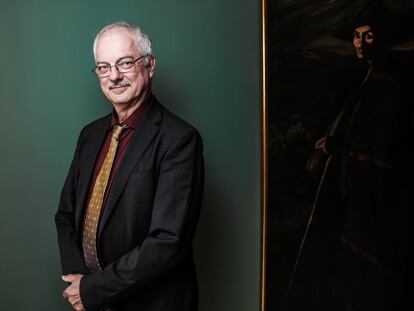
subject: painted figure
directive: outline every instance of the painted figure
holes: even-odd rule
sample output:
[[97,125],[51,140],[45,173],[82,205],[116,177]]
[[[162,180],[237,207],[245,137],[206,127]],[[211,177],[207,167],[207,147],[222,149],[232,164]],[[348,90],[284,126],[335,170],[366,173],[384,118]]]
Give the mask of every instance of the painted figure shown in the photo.
[[360,16],[347,29],[348,37],[352,39],[356,57],[365,69],[360,83],[348,100],[334,123],[334,127],[330,134],[316,141],[315,147],[330,157],[320,187],[320,195],[318,199],[318,210],[313,235],[310,239],[320,248],[313,256],[316,277],[321,283],[317,286],[321,293],[319,304],[320,309],[341,310],[401,310],[405,294],[404,281],[405,266],[404,259],[404,211],[397,195],[395,166],[397,145],[399,141],[397,137],[401,98],[401,88],[396,68],[392,62],[392,57],[387,48],[393,39],[385,18],[376,12],[376,14]]

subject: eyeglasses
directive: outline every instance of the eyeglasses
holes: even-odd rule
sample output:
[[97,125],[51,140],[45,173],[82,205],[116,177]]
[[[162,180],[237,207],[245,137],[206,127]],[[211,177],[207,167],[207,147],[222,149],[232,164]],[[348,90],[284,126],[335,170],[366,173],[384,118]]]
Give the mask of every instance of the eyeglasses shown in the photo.
[[132,71],[135,67],[135,63],[142,58],[146,56],[144,54],[136,59],[128,58],[123,59],[114,65],[112,66],[110,64],[106,63],[101,63],[96,66],[92,69],[92,72],[99,78],[104,78],[110,76],[111,71],[111,67],[116,67],[119,72],[122,73],[126,73]]

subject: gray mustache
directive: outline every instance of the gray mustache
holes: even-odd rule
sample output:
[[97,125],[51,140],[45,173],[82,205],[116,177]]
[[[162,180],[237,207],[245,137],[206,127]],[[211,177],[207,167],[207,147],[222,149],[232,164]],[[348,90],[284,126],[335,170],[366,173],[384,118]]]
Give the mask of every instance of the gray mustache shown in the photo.
[[131,84],[127,81],[123,81],[121,82],[116,84],[109,87],[109,89],[114,89],[112,88],[121,87],[128,86]]

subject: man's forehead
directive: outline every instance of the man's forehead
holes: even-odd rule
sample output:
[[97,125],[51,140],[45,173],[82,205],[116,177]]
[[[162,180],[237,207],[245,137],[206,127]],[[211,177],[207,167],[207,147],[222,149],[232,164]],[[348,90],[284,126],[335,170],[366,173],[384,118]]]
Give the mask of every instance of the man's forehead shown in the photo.
[[354,32],[363,33],[370,31],[372,31],[372,30],[371,26],[367,25],[361,25],[363,26],[359,26],[354,29]]
[[[139,48],[133,34],[123,29],[111,29],[101,35],[97,42],[97,46],[96,51],[97,61],[106,61],[111,60],[105,58],[118,58],[128,56],[137,56],[136,53],[139,52]],[[135,54],[133,55],[127,55],[129,54]]]

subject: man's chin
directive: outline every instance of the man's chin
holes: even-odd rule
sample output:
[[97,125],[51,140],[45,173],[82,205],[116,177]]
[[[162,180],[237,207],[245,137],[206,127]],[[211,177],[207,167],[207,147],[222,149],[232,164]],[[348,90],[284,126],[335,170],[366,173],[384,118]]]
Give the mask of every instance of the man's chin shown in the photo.
[[127,92],[123,92],[118,94],[112,92],[108,98],[112,103],[119,104],[127,103],[131,101],[132,100],[131,96],[128,95]]
[[359,59],[363,59],[364,57],[364,56],[363,52],[356,52],[356,57]]
[[128,100],[124,98],[117,98],[112,96],[111,98],[108,98],[112,105],[115,105],[120,106],[129,104],[131,101],[132,100]]

